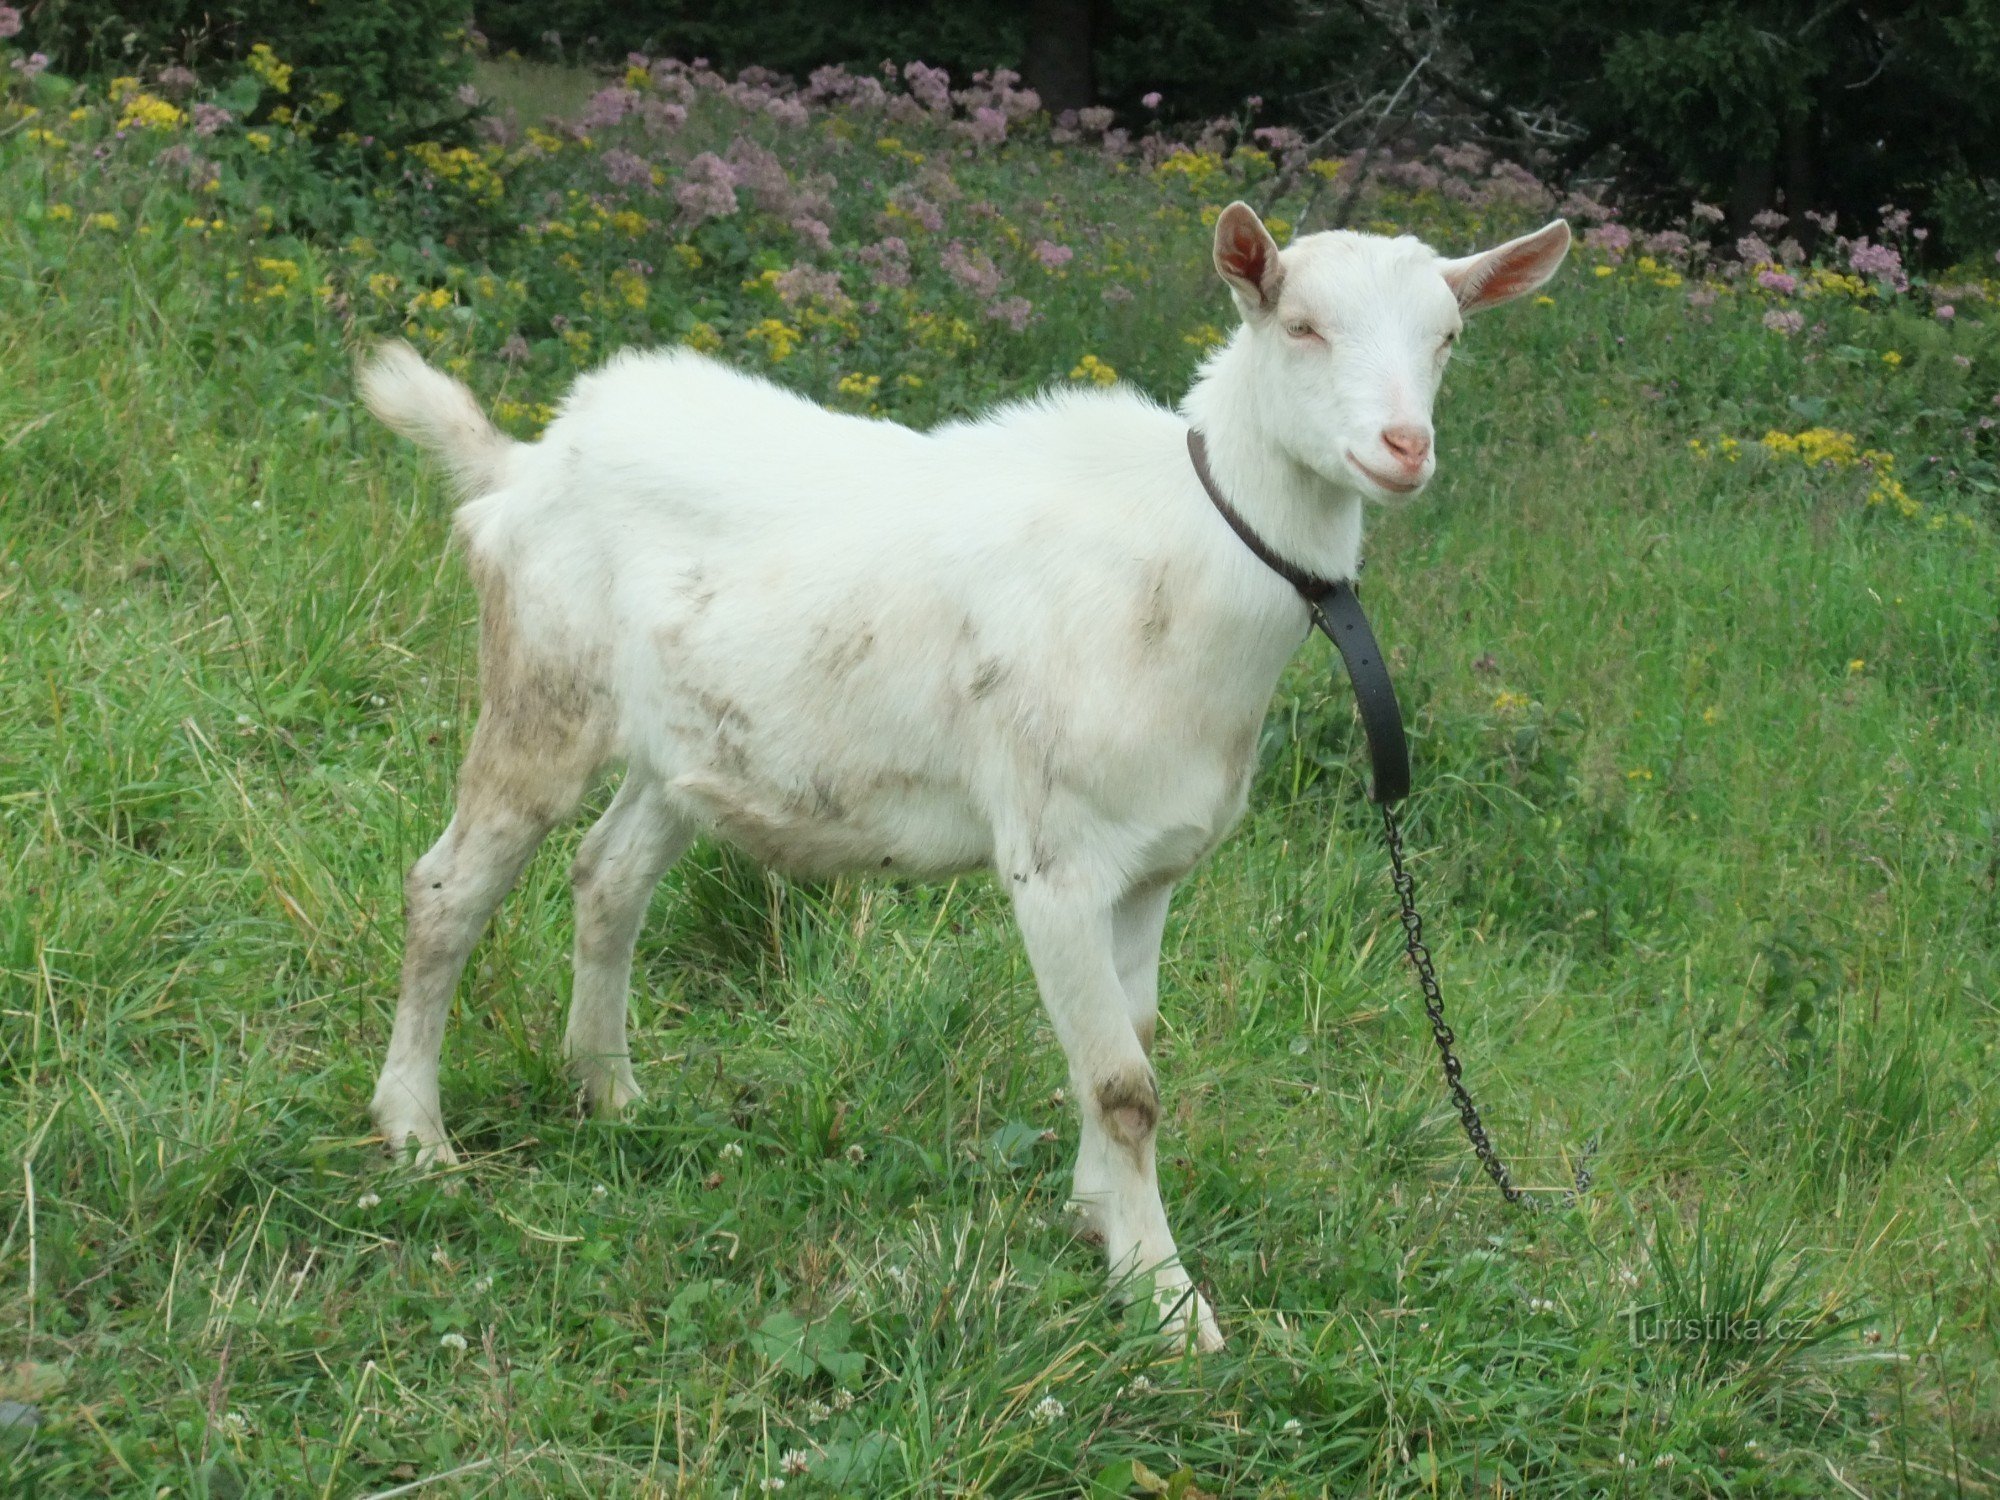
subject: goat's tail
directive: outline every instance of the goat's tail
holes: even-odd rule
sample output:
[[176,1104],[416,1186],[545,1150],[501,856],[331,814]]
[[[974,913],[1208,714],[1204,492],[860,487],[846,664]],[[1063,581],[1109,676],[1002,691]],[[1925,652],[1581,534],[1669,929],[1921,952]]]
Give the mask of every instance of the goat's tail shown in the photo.
[[371,413],[397,433],[438,454],[448,466],[461,493],[469,497],[499,488],[504,481],[507,462],[517,444],[493,425],[465,385],[427,364],[408,343],[398,340],[377,344],[361,361],[358,376],[362,399]]

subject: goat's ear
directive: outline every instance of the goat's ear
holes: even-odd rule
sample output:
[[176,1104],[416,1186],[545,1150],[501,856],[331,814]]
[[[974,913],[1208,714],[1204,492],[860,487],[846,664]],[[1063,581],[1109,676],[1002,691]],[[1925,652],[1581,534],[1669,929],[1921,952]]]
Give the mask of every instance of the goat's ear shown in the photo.
[[1213,255],[1217,272],[1231,287],[1245,316],[1268,314],[1275,306],[1285,273],[1276,243],[1254,210],[1240,200],[1224,208],[1216,222]]
[[1556,220],[1534,232],[1487,251],[1456,259],[1441,259],[1438,268],[1455,295],[1462,311],[1469,314],[1509,301],[1538,289],[1555,274],[1571,245],[1571,232],[1565,220]]

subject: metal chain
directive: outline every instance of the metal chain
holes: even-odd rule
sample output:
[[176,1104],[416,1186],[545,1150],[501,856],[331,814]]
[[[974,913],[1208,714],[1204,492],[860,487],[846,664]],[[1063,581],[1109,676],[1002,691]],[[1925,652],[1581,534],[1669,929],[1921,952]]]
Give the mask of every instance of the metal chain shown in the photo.
[[1532,1211],[1550,1211],[1573,1207],[1589,1189],[1592,1179],[1590,1164],[1599,1145],[1596,1136],[1586,1143],[1575,1170],[1573,1186],[1553,1198],[1536,1197],[1514,1185],[1508,1168],[1493,1148],[1473,1099],[1462,1080],[1462,1065],[1455,1051],[1456,1035],[1445,1019],[1441,993],[1427,946],[1423,940],[1422,920],[1415,906],[1413,881],[1405,867],[1401,832],[1391,803],[1380,804],[1395,888],[1399,898],[1408,956],[1419,983],[1448,1088],[1457,1107],[1463,1130],[1485,1172],[1509,1204]]

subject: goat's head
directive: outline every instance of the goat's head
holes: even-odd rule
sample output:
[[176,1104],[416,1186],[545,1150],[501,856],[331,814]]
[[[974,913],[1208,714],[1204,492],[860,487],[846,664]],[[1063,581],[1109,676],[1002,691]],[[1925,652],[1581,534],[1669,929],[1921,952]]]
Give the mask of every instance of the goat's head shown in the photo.
[[1435,472],[1432,403],[1463,316],[1532,292],[1552,277],[1569,248],[1571,233],[1562,219],[1493,249],[1457,259],[1442,258],[1414,237],[1387,238],[1344,231],[1314,233],[1281,251],[1252,209],[1238,201],[1223,211],[1215,226],[1214,261],[1242,313],[1252,392],[1265,428],[1292,459],[1334,482],[1372,497],[1414,494]]

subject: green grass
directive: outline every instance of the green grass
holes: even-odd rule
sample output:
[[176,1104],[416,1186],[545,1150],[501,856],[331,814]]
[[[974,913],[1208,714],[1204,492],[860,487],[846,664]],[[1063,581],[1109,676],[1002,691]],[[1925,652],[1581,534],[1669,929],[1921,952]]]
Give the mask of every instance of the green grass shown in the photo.
[[[470,1165],[446,1180],[386,1171],[363,1112],[394,995],[402,871],[441,828],[473,711],[472,606],[437,476],[354,411],[336,310],[267,314],[234,300],[211,248],[51,225],[25,171],[0,192],[0,1392],[41,1410],[33,1436],[0,1434],[0,1489],[11,1495],[358,1495],[434,1478],[424,1496],[754,1494],[792,1448],[812,1455],[789,1495],[1128,1494],[1225,1495],[1989,1495],[2000,1483],[2000,1294],[1994,1282],[2000,825],[2000,551],[1977,495],[1923,472],[1950,395],[2000,356],[1968,312],[1949,334],[1909,309],[1842,314],[1854,356],[1806,356],[1726,299],[1709,321],[1645,278],[1566,272],[1552,308],[1512,308],[1476,324],[1440,411],[1442,475],[1421,503],[1377,517],[1366,591],[1414,731],[1413,865],[1472,1085],[1520,1181],[1560,1184],[1577,1143],[1601,1135],[1597,1189],[1576,1212],[1522,1216],[1480,1180],[1448,1107],[1406,970],[1353,717],[1324,647],[1303,649],[1274,706],[1251,816],[1178,898],[1164,958],[1162,1183],[1175,1226],[1232,1342],[1217,1358],[1172,1358],[1105,1294],[1097,1254],[1058,1227],[1073,1136],[1061,1061],[992,884],[784,883],[703,847],[663,883],[635,975],[634,1050],[647,1102],[619,1125],[580,1119],[557,1059],[570,937],[565,872],[579,828],[549,841],[471,963],[445,1051],[445,1108]],[[1174,395],[1194,356],[1180,332],[1221,312],[1197,222],[1179,224],[1131,317],[964,362],[986,395],[1031,388],[1092,347]],[[1867,504],[1860,473],[1693,455],[1688,439],[1757,433],[1787,421],[1853,429],[1925,486],[1922,518]],[[779,371],[825,397],[848,357]],[[513,377],[517,399],[554,399],[554,369]]]

